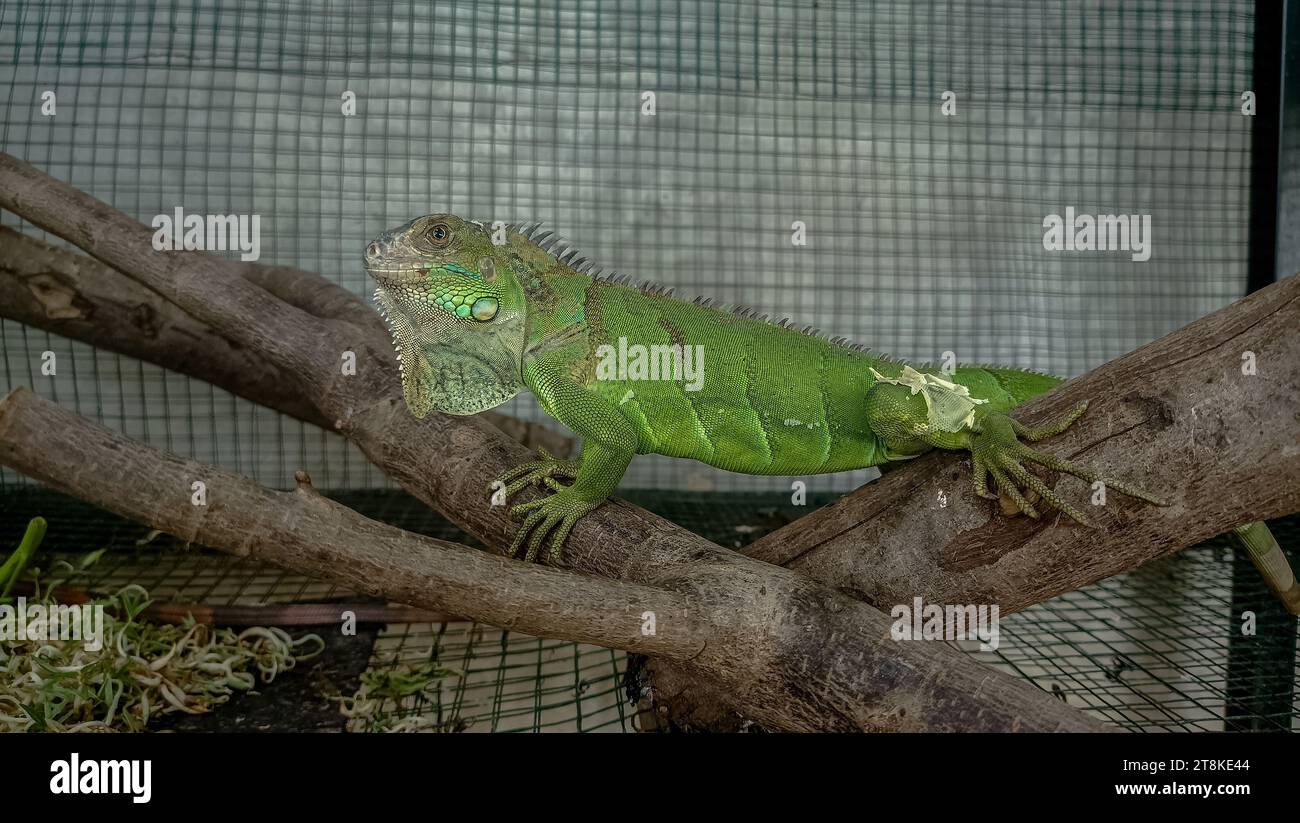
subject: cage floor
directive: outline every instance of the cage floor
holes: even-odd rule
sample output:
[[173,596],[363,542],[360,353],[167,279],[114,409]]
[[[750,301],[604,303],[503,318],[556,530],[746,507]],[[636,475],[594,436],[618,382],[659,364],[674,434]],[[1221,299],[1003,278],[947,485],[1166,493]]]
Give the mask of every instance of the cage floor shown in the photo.
[[[1223,540],[1215,540],[1002,619],[996,651],[967,650],[982,662],[1031,680],[1063,700],[1117,726],[1140,731],[1294,730],[1300,727],[1300,698],[1296,620],[1282,611],[1248,562],[1237,558]],[[342,731],[349,727],[336,698],[355,689],[363,674],[435,662],[453,672],[421,695],[381,709],[388,717],[419,720],[424,727],[471,731],[634,731],[640,724],[623,688],[626,654],[597,647],[540,639],[467,621],[380,624],[343,638],[335,625],[293,629],[331,635],[323,658],[215,711],[206,728]],[[44,547],[55,557],[108,548],[84,583],[93,590],[110,591],[132,582],[145,587],[157,602],[250,606],[357,602],[356,594],[267,565],[189,547],[68,497],[36,490],[7,493],[0,501],[0,542],[14,543],[28,518],[40,514],[51,523]],[[703,502],[657,491],[626,496],[723,546],[738,547],[807,511],[751,495],[717,493]],[[424,534],[473,543],[453,526],[405,494],[378,490],[334,495],[366,515]],[[1295,563],[1300,516],[1270,524]],[[1256,634],[1241,632],[1243,610],[1255,613]]]

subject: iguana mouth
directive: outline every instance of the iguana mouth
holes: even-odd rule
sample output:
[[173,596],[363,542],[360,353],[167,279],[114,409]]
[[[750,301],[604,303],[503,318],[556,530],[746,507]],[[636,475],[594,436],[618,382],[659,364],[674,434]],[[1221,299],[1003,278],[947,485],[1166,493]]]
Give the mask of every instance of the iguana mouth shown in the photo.
[[398,286],[407,285],[416,280],[425,276],[425,270],[413,267],[373,267],[367,264],[366,269],[367,274],[379,284],[387,286]]

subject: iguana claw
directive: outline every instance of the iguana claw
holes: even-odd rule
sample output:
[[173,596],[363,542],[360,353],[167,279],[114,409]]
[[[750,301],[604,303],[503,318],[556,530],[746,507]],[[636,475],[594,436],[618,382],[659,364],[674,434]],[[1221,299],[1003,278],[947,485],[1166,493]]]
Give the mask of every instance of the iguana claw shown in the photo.
[[496,481],[505,485],[504,495],[507,500],[529,485],[541,483],[553,489],[564,488],[552,478],[559,477],[572,480],[577,477],[579,461],[556,458],[543,448],[539,448],[538,452],[542,459],[523,463],[504,473]]

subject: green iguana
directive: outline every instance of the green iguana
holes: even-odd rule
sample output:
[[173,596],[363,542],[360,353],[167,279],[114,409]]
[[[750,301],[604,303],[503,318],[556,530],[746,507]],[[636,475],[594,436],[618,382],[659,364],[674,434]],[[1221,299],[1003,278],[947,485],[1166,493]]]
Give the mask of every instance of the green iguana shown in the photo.
[[417,418],[434,411],[463,416],[486,411],[529,388],[547,412],[582,438],[581,460],[541,459],[518,466],[500,479],[507,500],[529,484],[542,483],[554,493],[511,509],[512,516],[527,515],[509,550],[537,560],[549,533],[547,560],[555,564],[573,524],[614,492],[635,453],[691,458],[728,471],[762,475],[803,475],[859,469],[914,457],[935,447],[968,450],[973,457],[975,493],[991,499],[988,478],[1029,517],[1038,517],[1032,495],[1086,526],[1086,517],[1025,467],[1032,462],[1161,506],[1167,504],[1151,494],[1024,445],[1062,432],[1086,411],[1086,402],[1045,426],[1027,426],[1007,416],[1012,407],[1057,385],[1061,379],[1024,369],[961,365],[949,374],[881,357],[844,341],[738,310],[672,299],[671,291],[603,276],[550,232],[528,226],[486,226],[450,215],[435,214],[418,218],[371,241],[365,251],[365,267],[377,283],[376,300],[394,335],[406,404]]

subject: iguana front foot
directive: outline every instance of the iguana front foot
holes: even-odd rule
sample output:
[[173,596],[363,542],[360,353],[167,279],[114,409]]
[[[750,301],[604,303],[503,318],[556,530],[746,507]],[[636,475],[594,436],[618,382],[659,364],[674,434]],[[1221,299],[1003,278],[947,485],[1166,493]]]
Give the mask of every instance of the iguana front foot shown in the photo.
[[530,562],[537,560],[548,533],[553,531],[546,557],[547,562],[552,565],[559,564],[563,544],[576,521],[599,505],[600,500],[588,501],[577,492],[559,482],[557,478],[573,479],[577,477],[580,461],[556,459],[544,449],[539,448],[540,460],[523,463],[508,471],[498,478],[498,483],[505,484],[504,499],[508,500],[529,485],[542,484],[555,493],[511,508],[511,516],[529,515],[520,527],[507,551],[507,556],[518,557],[523,550],[523,560]]
[[560,565],[563,545],[575,523],[598,506],[601,501],[586,500],[570,488],[560,487],[559,491],[545,497],[515,506],[511,511],[512,517],[527,514],[527,518],[519,528],[507,552],[508,556],[517,557],[522,549],[524,562],[532,562],[538,559],[547,534],[553,531],[545,560],[550,565]]
[[1077,477],[1090,483],[1101,482],[1107,488],[1163,507],[1169,503],[1123,482],[1101,477],[1091,470],[1060,457],[1036,451],[1021,443],[1018,437],[1033,442],[1062,433],[1084,413],[1088,403],[1081,403],[1057,421],[1038,427],[1027,426],[1003,414],[991,413],[984,415],[976,429],[970,433],[969,448],[973,461],[975,491],[979,496],[998,499],[988,491],[987,477],[992,476],[999,491],[1009,497],[1022,512],[1031,517],[1038,518],[1040,513],[1026,497],[1025,490],[1032,490],[1041,501],[1059,510],[1084,526],[1094,527],[1089,520],[1025,467],[1026,462],[1036,463],[1049,469]]

